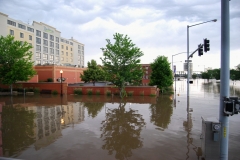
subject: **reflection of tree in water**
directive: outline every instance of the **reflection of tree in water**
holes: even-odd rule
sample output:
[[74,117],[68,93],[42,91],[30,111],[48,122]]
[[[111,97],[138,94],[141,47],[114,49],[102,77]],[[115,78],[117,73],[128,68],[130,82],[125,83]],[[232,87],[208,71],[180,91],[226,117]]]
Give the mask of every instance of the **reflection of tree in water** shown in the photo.
[[105,143],[102,147],[102,148],[108,150],[109,155],[112,155],[114,151],[116,152],[115,157],[117,159],[124,159],[128,157],[131,157],[132,153],[131,149],[136,149],[141,147],[143,146],[142,141],[140,135],[142,128],[146,123],[145,124],[143,117],[142,119],[142,115],[138,114],[136,110],[130,109],[126,112],[125,107],[126,103],[120,103],[118,108],[112,109],[108,109],[108,111],[106,114],[106,121],[102,122],[103,126],[99,129],[102,131],[101,138],[104,138]]
[[88,115],[92,117],[92,118],[96,117],[99,112],[103,108],[104,104],[105,103],[99,102],[85,102],[84,101],[83,106],[87,108],[88,112]]
[[34,143],[35,142],[34,135],[34,123],[35,113],[24,108],[20,105],[14,106],[15,107],[8,105],[10,106],[3,106],[2,113],[2,132],[3,150],[3,154],[7,156],[11,156],[22,150],[26,147]]
[[169,96],[159,96],[156,104],[151,104],[150,106],[150,110],[152,114],[151,117],[151,122],[155,125],[164,129],[167,128],[168,124],[170,123],[170,119],[173,111],[172,106],[173,101],[172,100]]

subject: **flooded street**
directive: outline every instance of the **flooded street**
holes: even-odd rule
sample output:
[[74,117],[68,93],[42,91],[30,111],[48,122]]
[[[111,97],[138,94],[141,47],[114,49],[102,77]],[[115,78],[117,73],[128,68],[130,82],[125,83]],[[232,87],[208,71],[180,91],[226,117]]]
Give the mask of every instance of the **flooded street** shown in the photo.
[[[186,80],[176,81],[176,93],[173,95],[161,95],[157,98],[153,97],[129,97],[125,100],[121,101],[118,97],[96,96],[68,96],[61,99],[59,96],[45,95],[25,96],[21,95],[10,98],[9,96],[0,96],[0,103],[4,104],[2,108],[1,121],[1,157],[10,157],[27,160],[95,160],[99,159],[110,160],[114,159],[151,160],[196,160],[201,159],[201,149],[202,117],[219,117],[219,106],[220,84],[214,82],[206,84],[207,80],[194,80],[194,83],[190,85],[190,107],[193,111],[187,114],[187,98],[186,91],[187,89]],[[240,147],[240,114],[229,117],[229,160],[240,160],[240,155],[239,151]],[[236,84],[231,82],[230,92],[231,96],[236,96],[240,97],[240,81]]]

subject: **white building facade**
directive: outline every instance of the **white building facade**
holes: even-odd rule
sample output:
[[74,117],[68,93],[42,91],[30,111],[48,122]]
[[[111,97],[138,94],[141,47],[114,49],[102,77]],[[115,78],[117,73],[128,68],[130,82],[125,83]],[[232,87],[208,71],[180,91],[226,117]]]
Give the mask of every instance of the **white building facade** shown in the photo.
[[9,18],[6,14],[0,12],[0,35],[5,36],[9,35],[9,34],[14,36],[16,40],[22,41],[22,42],[26,41],[33,46],[32,50],[33,54],[32,60],[33,60],[35,65],[55,64],[57,65],[72,66],[84,68],[84,44],[83,44],[72,38],[68,39],[61,37],[61,32],[55,28],[51,26],[44,23],[40,22],[33,21],[32,25],[26,24],[21,21]]

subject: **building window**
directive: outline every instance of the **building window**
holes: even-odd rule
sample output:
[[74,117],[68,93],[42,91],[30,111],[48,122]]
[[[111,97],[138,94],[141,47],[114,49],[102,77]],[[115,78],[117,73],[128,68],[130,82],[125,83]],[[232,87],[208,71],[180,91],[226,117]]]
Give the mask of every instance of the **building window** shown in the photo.
[[64,55],[64,52],[62,50],[62,55]]
[[42,37],[41,36],[41,31],[37,30],[36,31],[36,36]]
[[66,40],[66,43],[69,44],[69,41]]
[[20,38],[24,38],[24,34],[20,32]]
[[56,55],[59,55],[59,50],[56,50]]
[[78,45],[78,49],[81,49],[81,47],[82,46]]
[[70,52],[71,58],[73,56],[72,52],[71,54]]
[[82,46],[82,50],[84,50],[84,46]]
[[29,43],[30,46],[32,46],[32,43]]
[[9,25],[16,26],[16,22],[9,20],[7,20],[7,22]]
[[66,52],[66,56],[68,56],[68,52]]
[[48,53],[48,48],[47,47],[43,47],[43,49],[44,53]]
[[36,53],[36,58],[40,58],[39,59],[41,58],[41,53]]
[[50,35],[50,40],[53,41],[54,41],[54,36],[52,35]]
[[26,26],[18,23],[18,28],[24,29],[25,31],[26,27]]
[[66,46],[66,50],[68,50],[68,46]]
[[73,45],[72,41],[71,43],[70,41],[70,45]]
[[56,42],[59,42],[59,38],[57,36],[56,38]]
[[36,45],[36,51],[41,51],[41,46],[40,45]]
[[51,42],[50,40],[50,47],[54,47],[54,42]]
[[34,32],[34,29],[30,27],[27,27],[27,30],[31,32]]
[[72,52],[72,47],[71,50]]
[[43,54],[43,59],[48,59],[48,55],[47,54]]
[[61,39],[61,42],[64,42],[64,39]]
[[43,38],[48,39],[48,34],[47,33],[43,33]]
[[45,46],[48,46],[48,41],[46,40],[44,40],[43,43]]
[[37,44],[41,44],[41,39],[36,37],[36,42]]
[[14,30],[10,30],[10,35],[14,35]]
[[62,44],[62,49],[64,49],[64,46]]
[[56,49],[59,49],[59,45],[60,44],[56,43]]
[[56,63],[57,62],[59,62],[59,57],[57,55],[55,58]]
[[29,36],[29,40],[32,40],[32,36],[30,34]]
[[64,57],[61,57],[61,61],[64,61]]
[[38,65],[42,64],[41,63],[41,60],[37,60],[36,63]]
[[79,55],[81,52],[79,49],[78,51]]
[[50,48],[50,53],[53,54],[54,54],[54,49]]
[[52,55],[50,55],[50,60],[53,60],[54,56]]

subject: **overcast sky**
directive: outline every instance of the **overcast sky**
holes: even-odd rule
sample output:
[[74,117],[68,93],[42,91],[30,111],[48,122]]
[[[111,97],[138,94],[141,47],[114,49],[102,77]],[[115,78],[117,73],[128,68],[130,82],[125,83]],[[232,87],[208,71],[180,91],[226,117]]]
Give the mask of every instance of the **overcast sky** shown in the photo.
[[[41,0],[0,0],[0,12],[7,14],[11,18],[19,20],[32,25],[32,21],[42,22],[52,26],[61,32],[62,37],[70,39],[72,37],[85,45],[85,65],[92,59],[96,60],[98,64],[102,64],[100,59],[103,55],[100,48],[107,46],[106,39],[112,40],[113,34],[120,33],[129,36],[133,42],[138,47],[143,51],[144,55],[141,59],[141,63],[146,64],[152,63],[156,56],[163,55],[168,57],[168,61],[172,63],[172,55],[187,51],[187,25],[191,25],[215,19],[217,19],[217,22],[211,22],[196,26],[190,28],[189,32],[190,42],[190,51],[194,51],[201,42],[202,44],[204,38],[210,39],[210,51],[199,57],[197,53],[193,56],[193,66],[195,71],[203,71],[204,67],[220,68],[221,48],[221,0],[120,0]],[[233,68],[240,63],[240,0],[230,0],[230,68]],[[183,64],[188,54],[185,53],[174,56],[173,60],[178,70],[183,70]]]

